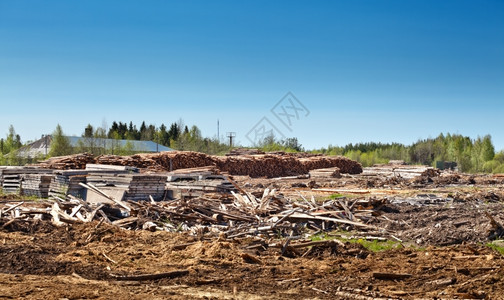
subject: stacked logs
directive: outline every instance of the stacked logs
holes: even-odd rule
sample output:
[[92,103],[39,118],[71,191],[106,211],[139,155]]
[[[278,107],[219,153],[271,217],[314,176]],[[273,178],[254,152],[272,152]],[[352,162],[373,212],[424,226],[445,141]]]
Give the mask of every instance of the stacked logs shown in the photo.
[[358,174],[362,173],[363,169],[361,164],[348,158],[340,156],[313,156],[315,157],[310,157],[298,159],[304,168],[303,174],[308,173],[310,170],[317,169],[336,167],[340,168],[340,173],[353,174]]
[[195,168],[212,165],[215,165],[214,161],[211,156],[202,153],[186,151],[170,151],[172,152],[150,153],[137,154],[129,156],[106,155],[98,156],[96,159],[96,163],[101,164],[113,165],[132,166],[139,168],[152,170],[153,171],[166,171],[189,168]]
[[336,157],[316,156],[299,159],[291,155],[269,155],[244,156],[238,157],[217,157],[217,166],[221,171],[228,172],[233,175],[248,175],[252,177],[274,177],[291,176],[309,173],[310,170],[323,168],[338,167],[341,173],[358,174],[362,172],[362,167],[359,163],[344,157]]
[[224,155],[228,156],[232,156],[249,155],[255,155],[264,154],[266,153],[258,149],[242,148],[236,148],[234,149],[233,149]]
[[56,169],[60,170],[77,169],[84,169],[87,163],[95,163],[95,159],[93,155],[89,153],[82,153],[78,154],[65,156],[53,157],[47,160],[40,162],[37,166],[47,169]]
[[[75,168],[80,170],[86,166],[82,162],[112,165],[130,166],[152,171],[170,171],[179,169],[215,166],[222,172],[227,172],[232,175],[247,175],[253,177],[278,177],[305,174],[314,169],[338,167],[341,173],[358,174],[362,172],[362,166],[357,162],[344,157],[313,155],[306,154],[302,155],[279,154],[229,156],[210,156],[203,153],[184,151],[170,151],[172,152],[151,153],[139,154],[128,156],[106,155],[99,156],[95,159],[89,158],[88,154],[81,154],[73,156],[57,157],[41,163],[39,166],[46,168],[63,169]],[[75,156],[75,162],[71,158]]]

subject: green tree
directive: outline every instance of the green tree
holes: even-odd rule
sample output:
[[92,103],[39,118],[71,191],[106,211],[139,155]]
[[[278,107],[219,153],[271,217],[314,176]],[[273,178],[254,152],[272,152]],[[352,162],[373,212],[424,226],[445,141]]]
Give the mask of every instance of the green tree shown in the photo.
[[291,137],[293,138],[287,138],[283,140],[280,142],[285,148],[293,150],[299,152],[304,151],[303,147],[301,145],[296,137]]
[[489,161],[493,160],[495,155],[495,150],[493,144],[491,140],[491,136],[489,135],[485,135],[482,140],[481,157],[482,161],[486,162]]
[[53,157],[54,156],[59,156],[68,155],[72,153],[72,148],[69,140],[64,134],[62,129],[60,125],[58,124],[55,130],[52,135],[51,148],[50,146],[49,156]]
[[90,138],[94,136],[94,129],[92,125],[90,124],[88,124],[84,131],[83,135],[81,136],[85,137]]

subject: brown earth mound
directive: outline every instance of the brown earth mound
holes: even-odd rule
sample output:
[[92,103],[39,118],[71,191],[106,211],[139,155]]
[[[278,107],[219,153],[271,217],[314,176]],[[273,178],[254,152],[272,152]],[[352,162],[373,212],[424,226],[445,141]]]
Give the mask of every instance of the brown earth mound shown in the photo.
[[87,153],[61,157],[55,157],[42,162],[37,165],[44,168],[61,169],[83,169],[87,163],[93,163],[129,166],[156,171],[167,171],[186,168],[193,168],[214,165],[224,172],[228,172],[232,175],[248,175],[252,177],[276,177],[306,174],[313,169],[336,167],[340,168],[340,173],[358,174],[362,172],[362,166],[357,162],[344,157],[335,157],[316,155],[311,156],[307,154],[302,155],[276,154],[237,156],[211,156],[203,153],[183,151],[157,153],[139,154],[128,156],[104,155],[94,158]]

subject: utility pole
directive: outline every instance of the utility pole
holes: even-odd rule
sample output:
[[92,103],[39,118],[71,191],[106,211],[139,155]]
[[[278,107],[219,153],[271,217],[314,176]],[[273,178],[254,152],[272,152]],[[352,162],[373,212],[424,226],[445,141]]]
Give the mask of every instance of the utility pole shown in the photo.
[[228,131],[227,136],[229,139],[229,147],[232,148],[233,146],[233,138],[236,137],[236,132],[229,132]]
[[220,143],[220,131],[219,118],[217,121],[217,135],[218,143]]

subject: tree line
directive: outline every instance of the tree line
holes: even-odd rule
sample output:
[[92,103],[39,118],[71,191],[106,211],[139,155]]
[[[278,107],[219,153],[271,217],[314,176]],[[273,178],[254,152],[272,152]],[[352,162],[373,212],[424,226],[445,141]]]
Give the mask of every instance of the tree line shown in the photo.
[[390,160],[403,160],[407,163],[429,165],[435,167],[437,161],[443,161],[456,162],[459,170],[463,172],[473,172],[504,173],[504,151],[496,152],[490,135],[486,135],[475,139],[458,134],[441,134],[435,138],[422,139],[408,146],[397,143],[367,143],[349,144],[343,147],[331,146],[313,151],[330,155],[343,155],[360,162],[365,166],[369,166],[380,163],[386,163]]
[[[431,138],[419,140],[411,145],[406,145],[398,143],[378,143],[374,142],[351,144],[343,146],[336,146],[330,145],[325,148],[310,150],[309,152],[330,155],[342,155],[358,161],[365,166],[370,166],[381,163],[386,163],[390,160],[403,160],[407,163],[430,165],[435,167],[437,161],[445,161],[456,162],[460,171],[469,172],[504,173],[504,151],[496,152],[490,135],[486,135],[475,139],[458,134],[447,133]],[[217,137],[211,138],[203,137],[199,128],[194,125],[189,127],[181,120],[168,125],[157,126],[143,122],[138,128],[133,122],[118,122],[114,121],[110,127],[104,125],[96,127],[89,124],[82,131],[82,138],[76,147],[72,147],[59,123],[52,134],[51,147],[48,152],[48,157],[65,155],[84,152],[89,152],[95,155],[107,154],[126,155],[138,152],[130,141],[139,140],[150,140],[165,146],[178,150],[196,151],[216,155],[221,155],[229,151],[229,145],[220,142]],[[5,138],[0,138],[0,165],[21,165],[31,161],[17,155],[18,149],[31,142],[23,144],[20,136],[11,125]],[[305,150],[295,137],[278,140],[273,136],[268,136],[254,146],[264,151],[274,151],[301,152]],[[107,138],[117,142],[108,143],[104,146],[96,142],[101,138]],[[46,158],[45,154],[31,159],[34,161]],[[127,140],[127,143],[119,143],[118,140]]]
[[[328,155],[342,155],[359,162],[365,167],[380,164],[387,163],[391,160],[402,160],[410,164],[421,164],[436,167],[436,162],[456,162],[459,170],[463,172],[469,172],[504,173],[504,151],[496,152],[490,134],[474,139],[458,134],[449,134],[441,134],[435,138],[421,139],[409,146],[399,143],[379,143],[373,142],[350,144],[343,146],[336,146],[330,145],[325,148],[310,150],[311,153],[320,153]],[[294,152],[305,151],[296,138],[277,139],[273,136],[267,136],[255,146],[264,151],[279,151]]]
[[[211,138],[203,137],[199,128],[195,125],[189,127],[180,120],[167,126],[163,124],[157,126],[144,122],[138,127],[132,122],[118,122],[114,121],[110,127],[106,125],[96,126],[89,124],[82,130],[81,138],[76,145],[72,146],[62,127],[58,124],[51,135],[52,142],[47,156],[42,154],[29,158],[18,155],[21,147],[31,144],[32,140],[22,144],[21,138],[12,125],[9,128],[6,138],[0,138],[0,165],[21,165],[50,157],[86,152],[96,155],[110,154],[123,155],[130,155],[139,152],[131,141],[152,141],[164,146],[178,150],[195,151],[218,155],[226,153],[229,149],[228,145],[220,142],[217,137]],[[111,139],[105,143],[103,139]],[[119,140],[127,140],[123,144]]]

